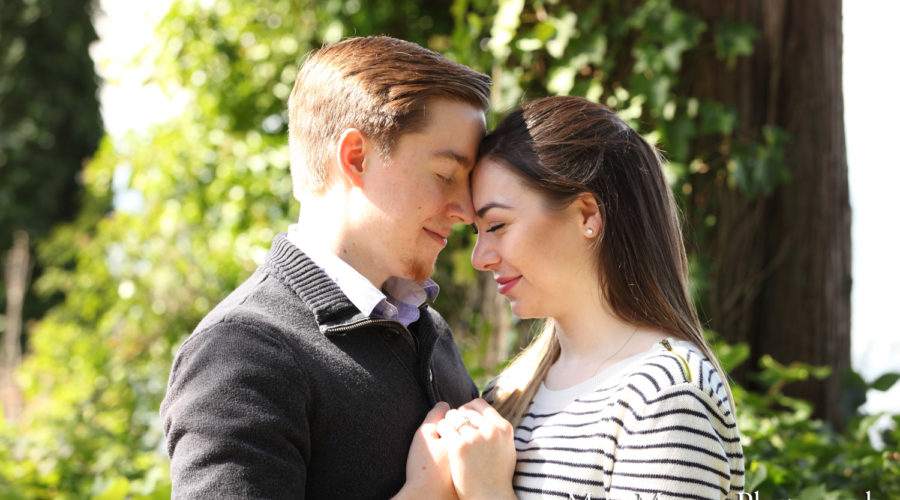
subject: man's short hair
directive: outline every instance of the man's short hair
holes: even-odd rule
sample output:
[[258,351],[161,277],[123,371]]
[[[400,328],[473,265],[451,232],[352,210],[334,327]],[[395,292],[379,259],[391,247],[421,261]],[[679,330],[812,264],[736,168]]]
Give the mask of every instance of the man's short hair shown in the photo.
[[352,127],[358,129],[372,141],[382,154],[388,155],[399,137],[424,123],[426,101],[435,98],[444,98],[466,103],[483,110],[488,108],[491,81],[489,77],[413,43],[388,37],[352,38],[314,51],[301,67],[289,101],[289,138],[294,195],[299,199],[301,193],[320,193],[328,183],[328,159],[343,130]]

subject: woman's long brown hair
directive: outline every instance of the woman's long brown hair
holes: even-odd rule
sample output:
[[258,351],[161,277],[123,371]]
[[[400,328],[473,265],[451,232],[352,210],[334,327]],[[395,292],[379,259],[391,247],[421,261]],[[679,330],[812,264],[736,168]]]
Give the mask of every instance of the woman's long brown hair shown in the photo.
[[[725,385],[733,411],[733,403],[726,377],[705,339],[688,291],[688,266],[676,204],[664,176],[660,157],[656,150],[612,111],[602,105],[577,97],[548,97],[528,102],[510,114],[482,141],[478,157],[489,157],[508,165],[532,188],[543,194],[552,207],[563,208],[584,192],[592,193],[599,205],[603,222],[602,238],[598,238],[597,255],[602,295],[615,315],[633,325],[658,329],[672,336],[692,341],[715,366]],[[530,345],[517,356],[495,381],[486,396],[504,417],[517,426],[553,362],[558,358],[560,349],[553,320],[547,319],[543,330]]]

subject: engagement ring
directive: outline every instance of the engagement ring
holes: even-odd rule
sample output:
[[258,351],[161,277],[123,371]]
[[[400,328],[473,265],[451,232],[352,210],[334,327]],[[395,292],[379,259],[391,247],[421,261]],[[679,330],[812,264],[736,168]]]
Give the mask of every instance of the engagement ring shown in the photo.
[[464,426],[468,424],[474,428],[474,427],[471,422],[471,419],[466,415],[462,415],[461,418],[462,421],[456,426],[456,430],[458,431]]

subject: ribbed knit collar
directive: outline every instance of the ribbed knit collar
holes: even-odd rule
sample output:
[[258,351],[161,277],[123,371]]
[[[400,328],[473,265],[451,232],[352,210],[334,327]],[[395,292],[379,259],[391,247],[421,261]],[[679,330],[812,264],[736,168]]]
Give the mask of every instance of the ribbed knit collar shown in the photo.
[[317,321],[323,331],[329,327],[365,320],[366,316],[360,313],[332,279],[298,248],[289,242],[285,234],[278,234],[274,240],[266,259],[266,265],[272,270],[273,274],[298,295],[306,304],[314,314]]

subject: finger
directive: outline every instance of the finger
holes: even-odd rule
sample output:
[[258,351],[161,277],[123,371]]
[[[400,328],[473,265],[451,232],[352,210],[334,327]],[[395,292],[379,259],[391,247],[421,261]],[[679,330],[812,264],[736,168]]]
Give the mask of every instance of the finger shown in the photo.
[[462,427],[471,425],[469,414],[474,413],[467,410],[464,411],[453,409],[447,412],[444,419],[446,421],[455,429],[459,432]]
[[481,431],[473,426],[468,422],[457,429],[457,432],[461,441],[466,442],[473,442],[477,440],[483,440],[483,437]]
[[462,418],[464,422],[468,422],[463,426],[470,426],[477,429],[480,429],[490,424],[481,414],[466,407],[462,407],[456,410]]
[[442,402],[440,402],[429,411],[420,427],[421,431],[426,438],[438,438],[437,423],[443,419],[447,411],[449,411],[449,404]]
[[446,440],[450,446],[457,446],[460,440],[460,436],[457,430],[449,420],[443,419],[437,423],[436,427],[439,435],[442,440]]
[[467,408],[474,411],[481,413],[487,408],[491,408],[491,405],[481,398],[476,398],[464,404],[461,408]]
[[499,414],[494,407],[481,398],[477,398],[467,403],[461,407],[478,413],[482,417],[482,421],[499,428],[504,428],[510,425],[508,421]]
[[445,418],[446,413],[450,410],[450,406],[445,402],[438,402],[428,413],[425,418],[423,423],[428,423],[435,424],[442,419]]

